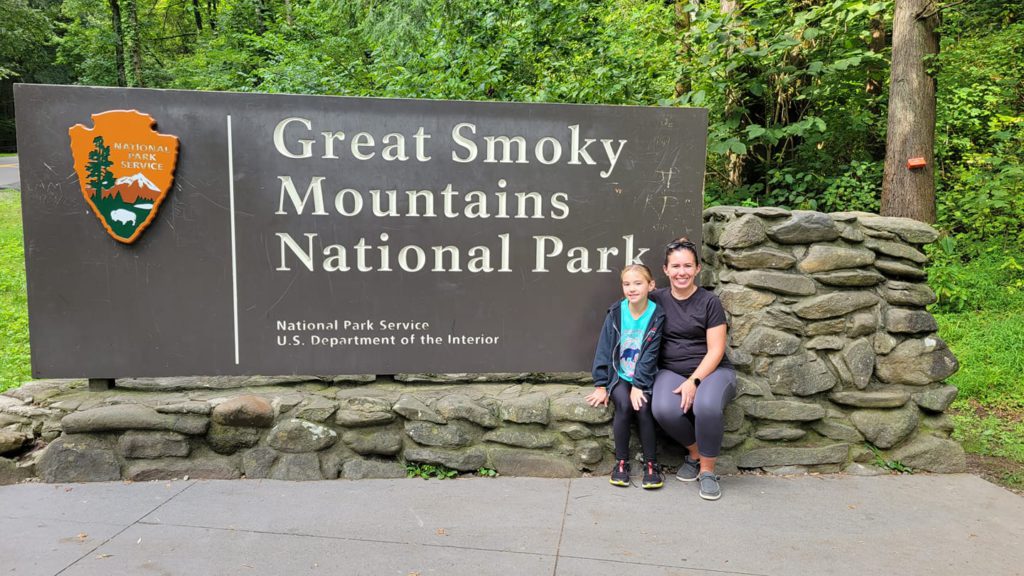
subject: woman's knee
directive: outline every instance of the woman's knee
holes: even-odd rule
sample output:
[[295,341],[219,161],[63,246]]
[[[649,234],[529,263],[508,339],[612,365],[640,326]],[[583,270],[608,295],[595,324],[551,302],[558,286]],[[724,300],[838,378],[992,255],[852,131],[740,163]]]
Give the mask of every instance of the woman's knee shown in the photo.
[[695,417],[699,420],[718,419],[722,419],[724,411],[725,404],[714,399],[702,398],[698,395],[695,399],[692,409]]

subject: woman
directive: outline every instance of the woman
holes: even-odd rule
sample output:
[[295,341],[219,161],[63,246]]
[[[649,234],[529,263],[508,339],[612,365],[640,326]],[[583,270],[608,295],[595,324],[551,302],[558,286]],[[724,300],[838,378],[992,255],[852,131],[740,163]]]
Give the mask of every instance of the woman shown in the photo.
[[727,335],[726,316],[720,301],[715,294],[697,285],[696,280],[701,269],[697,246],[683,237],[666,245],[664,267],[670,286],[652,291],[650,297],[666,314],[658,372],[653,387],[652,409],[655,419],[665,432],[688,450],[676,475],[680,481],[699,481],[701,498],[716,501],[721,495],[719,477],[715,475],[715,462],[720,453],[724,429],[723,411],[726,405],[735,395],[735,370],[725,356]]

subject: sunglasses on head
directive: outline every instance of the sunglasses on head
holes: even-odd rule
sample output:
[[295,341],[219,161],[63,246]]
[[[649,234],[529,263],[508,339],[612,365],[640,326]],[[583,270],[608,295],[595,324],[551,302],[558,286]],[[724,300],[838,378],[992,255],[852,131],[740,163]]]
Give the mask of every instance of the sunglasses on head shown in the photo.
[[679,249],[685,249],[696,250],[696,246],[694,243],[687,241],[674,241],[666,244],[666,250],[671,251]]

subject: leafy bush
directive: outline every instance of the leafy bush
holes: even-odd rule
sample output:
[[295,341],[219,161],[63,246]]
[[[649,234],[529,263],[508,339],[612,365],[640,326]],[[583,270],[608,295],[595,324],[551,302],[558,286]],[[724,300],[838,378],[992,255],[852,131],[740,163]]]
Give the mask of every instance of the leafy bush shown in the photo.
[[[693,20],[683,39],[689,58],[682,61],[680,77],[690,88],[675,101],[684,105],[704,105],[710,108],[707,194],[713,203],[774,205],[792,208],[841,208],[842,194],[853,194],[861,208],[873,205],[862,198],[865,172],[877,159],[884,139],[883,94],[864,90],[865,81],[884,77],[887,52],[871,50],[869,43],[873,19],[884,24],[892,8],[891,2],[856,2],[802,3],[755,1],[742,3],[742,9],[723,12],[716,2],[689,5]],[[880,178],[867,189],[878,193]]]
[[881,181],[884,167],[884,163],[880,161],[863,161],[853,160],[845,171],[833,178],[828,184],[822,196],[818,209],[828,212],[839,211],[862,211],[874,213],[878,213],[880,208]]
[[458,471],[439,464],[436,465],[432,464],[410,463],[406,465],[407,478],[421,478],[425,480],[432,478],[442,479],[452,479],[458,477]]
[[935,312],[942,313],[986,310],[1003,312],[1016,309],[1024,309],[1024,269],[1018,261],[1019,256],[1006,253],[999,245],[976,246],[971,249],[980,252],[971,260],[965,261],[964,255],[957,250],[958,243],[950,237],[944,237],[933,246],[927,248],[933,262],[928,271],[928,282],[940,300],[930,308]]
[[[1013,255],[1024,252],[1024,138],[1024,70],[1020,66],[1020,55],[1024,51],[1024,3],[1016,1],[990,6],[950,11],[944,20],[942,53],[932,62],[940,89],[937,96],[936,159],[938,168],[937,197],[937,226],[956,240],[961,262],[1003,252]],[[989,26],[985,34],[972,33],[976,26]],[[1000,21],[1000,26],[992,26],[992,21]],[[990,262],[982,267],[991,270]]]

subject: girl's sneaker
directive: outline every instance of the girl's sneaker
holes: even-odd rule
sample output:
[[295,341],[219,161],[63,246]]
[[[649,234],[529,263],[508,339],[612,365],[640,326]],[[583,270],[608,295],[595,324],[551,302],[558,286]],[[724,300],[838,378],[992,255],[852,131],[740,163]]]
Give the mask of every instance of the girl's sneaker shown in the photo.
[[611,473],[610,482],[612,485],[625,487],[629,487],[630,477],[630,464],[625,460],[618,460],[615,465]]
[[653,461],[647,461],[645,464],[642,482],[642,488],[647,489],[655,489],[663,487],[663,477],[659,465]]

